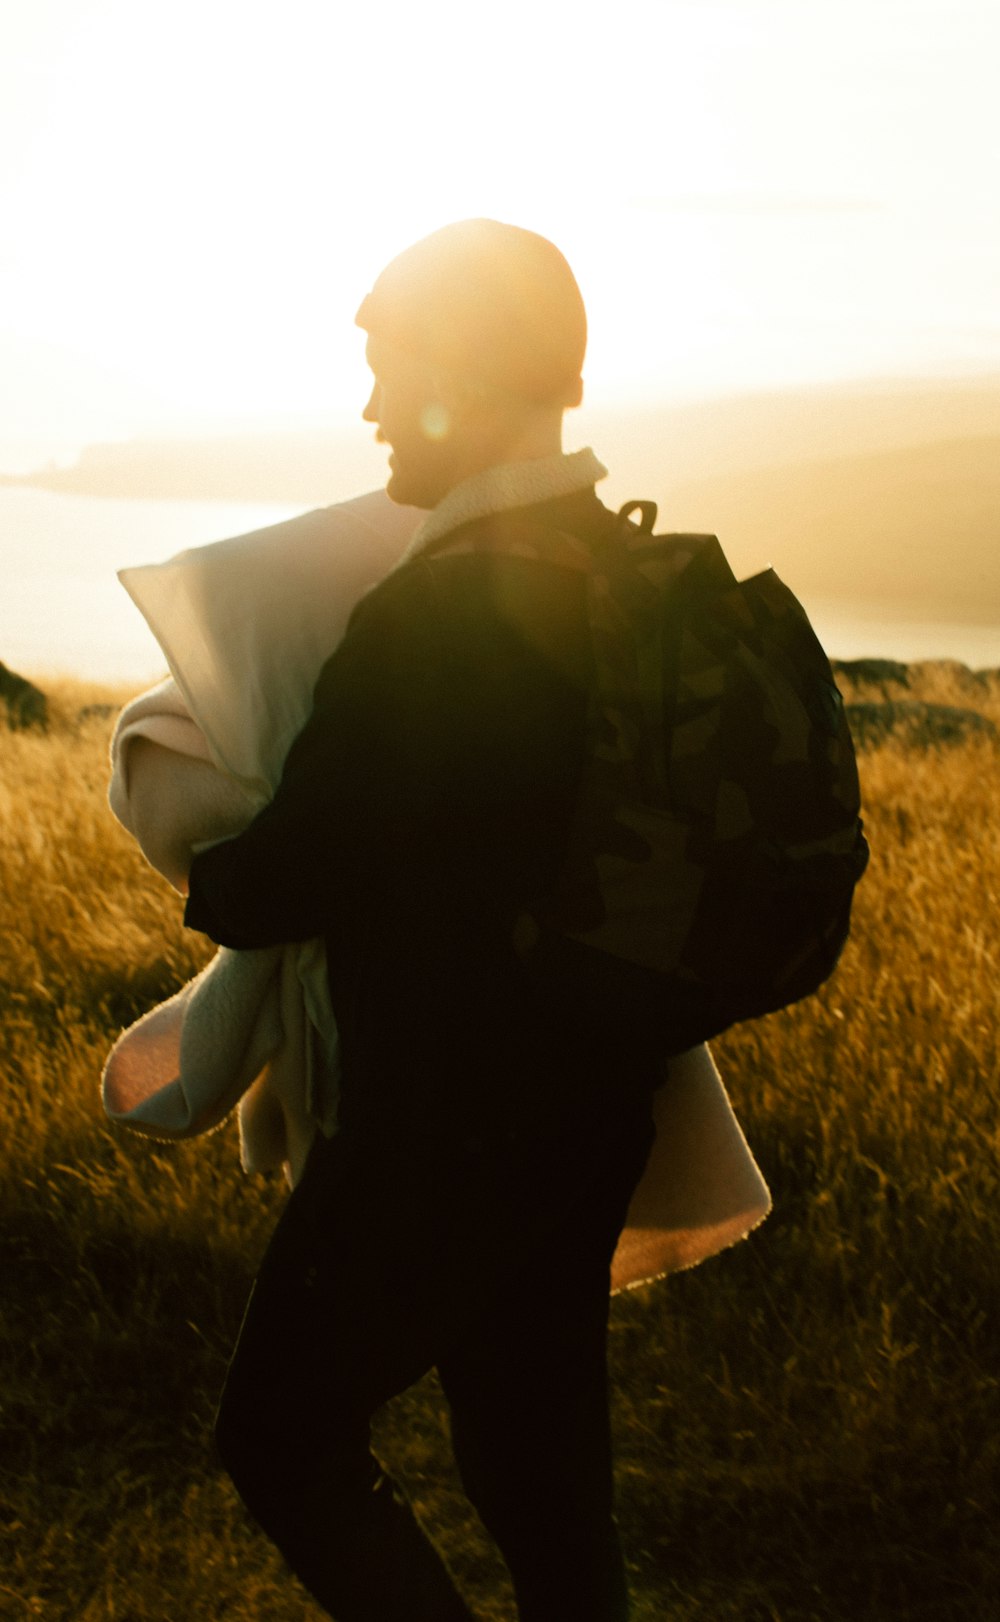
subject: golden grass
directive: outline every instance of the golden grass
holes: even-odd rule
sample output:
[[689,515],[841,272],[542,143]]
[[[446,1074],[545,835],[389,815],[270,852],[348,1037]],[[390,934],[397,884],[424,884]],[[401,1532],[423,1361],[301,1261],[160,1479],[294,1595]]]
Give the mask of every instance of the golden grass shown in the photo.
[[[636,1595],[636,1622],[948,1622],[995,1618],[1000,1569],[995,1493],[1000,1476],[998,1032],[1000,1028],[1000,750],[988,741],[923,752],[889,744],[861,758],[873,863],[858,893],[853,936],[833,981],[805,1004],[727,1034],[716,1053],[775,1196],[775,1213],[753,1239],[698,1270],[613,1303],[611,1337],[623,1533]],[[4,1288],[0,1462],[0,1615],[66,1622],[306,1622],[317,1615],[246,1520],[210,1449],[211,1412],[253,1269],[283,1196],[280,1182],[241,1177],[231,1126],[200,1142],[171,1148],[117,1133],[101,1118],[96,1078],[115,1031],[202,963],[205,944],[181,929],[178,898],[148,869],[105,810],[107,719],[75,720],[80,705],[122,698],[65,683],[56,694],[50,734],[6,734],[0,795],[0,1064],[4,1081],[0,1250]],[[501,1569],[455,1487],[440,1396],[431,1378],[385,1411],[379,1435],[485,1622],[513,1617]],[[960,672],[929,668],[909,696],[967,705],[1000,722],[1000,683],[968,685]]]

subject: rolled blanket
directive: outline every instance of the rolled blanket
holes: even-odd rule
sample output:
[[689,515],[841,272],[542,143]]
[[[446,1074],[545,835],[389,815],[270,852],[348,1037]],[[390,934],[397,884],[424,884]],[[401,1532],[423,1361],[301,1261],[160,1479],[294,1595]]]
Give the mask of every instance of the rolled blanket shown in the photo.
[[[415,528],[416,515],[395,507],[379,492],[272,529],[192,551],[162,564],[123,572],[121,577],[163,646],[174,679],[135,699],[120,716],[112,744],[111,807],[158,871],[183,892],[192,852],[243,827],[275,789],[286,751],[308,714],[312,686],[359,596],[396,561]],[[184,1137],[211,1130],[238,1104],[244,1169],[261,1170],[284,1164],[290,1183],[297,1181],[316,1130],[334,1131],[336,1122],[336,1031],[329,1005],[323,945],[317,941],[257,952],[219,951],[201,975],[122,1034],[109,1055],[102,1080],[105,1107],[112,1118],[137,1131],[161,1137]],[[747,1234],[771,1208],[769,1194],[736,1119],[707,1046],[672,1060],[654,1102],[656,1137],[611,1269],[614,1291],[695,1264]]]
[[[288,746],[308,716],[313,685],[358,599],[398,560],[420,517],[377,492],[251,534],[189,550],[161,564],[122,570],[119,577],[159,639],[172,677],[132,701],[118,718],[111,744],[110,807],[156,869],[183,894],[193,853],[243,828],[274,792]],[[186,1137],[212,1129],[238,1104],[242,1163],[248,1172],[284,1168],[291,1183],[300,1175],[316,1127],[332,1132],[336,1113],[337,1037],[329,1001],[321,941],[261,952],[219,951],[202,974],[119,1036],[103,1068],[102,1095],[108,1116],[135,1130],[160,1137]]]
[[[267,794],[245,787],[229,772],[215,765],[205,733],[192,717],[174,680],[169,678],[128,704],[117,720],[111,743],[112,772],[108,800],[113,814],[139,844],[148,861],[182,894],[187,893],[187,877],[194,852],[206,845],[239,832],[267,800]],[[137,790],[133,792],[135,757],[141,762]]]

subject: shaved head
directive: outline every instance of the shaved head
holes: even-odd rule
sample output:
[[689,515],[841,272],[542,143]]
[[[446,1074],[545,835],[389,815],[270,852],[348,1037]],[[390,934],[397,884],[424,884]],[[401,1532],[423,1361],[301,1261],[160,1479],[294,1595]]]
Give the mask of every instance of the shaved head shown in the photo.
[[357,324],[380,341],[402,350],[433,367],[456,373],[483,387],[534,403],[566,407],[578,404],[582,394],[581,374],[587,335],[585,310],[578,285],[564,256],[549,240],[533,232],[490,219],[472,219],[449,224],[405,250],[384,269],[356,315]]

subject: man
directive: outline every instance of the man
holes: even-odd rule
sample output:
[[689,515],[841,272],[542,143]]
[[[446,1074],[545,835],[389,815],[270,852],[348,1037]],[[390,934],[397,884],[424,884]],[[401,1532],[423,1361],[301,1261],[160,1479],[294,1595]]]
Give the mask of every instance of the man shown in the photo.
[[465,1489],[508,1562],[523,1622],[623,1622],[629,1605],[614,1521],[605,1352],[609,1262],[651,1140],[649,1104],[660,1058],[653,1037],[622,1024],[544,950],[583,763],[592,656],[582,574],[558,561],[559,536],[600,540],[613,522],[593,490],[604,470],[590,452],[562,455],[562,411],[579,402],[587,324],[578,288],[562,255],[541,237],[489,219],[452,224],[406,251],[383,271],[358,313],[375,382],[364,415],[390,449],[389,496],[431,512],[403,564],[362,601],[316,685],[313,713],[289,754],[278,793],[245,832],[194,860],[186,922],[229,947],[256,947],[323,935],[343,1057],[338,1132],[317,1142],[265,1255],[226,1383],[216,1430],[222,1457],[247,1504],[315,1597],[340,1622],[458,1622],[471,1617],[432,1546],[368,1449],[371,1413],[435,1365],[451,1409],[453,1445]]

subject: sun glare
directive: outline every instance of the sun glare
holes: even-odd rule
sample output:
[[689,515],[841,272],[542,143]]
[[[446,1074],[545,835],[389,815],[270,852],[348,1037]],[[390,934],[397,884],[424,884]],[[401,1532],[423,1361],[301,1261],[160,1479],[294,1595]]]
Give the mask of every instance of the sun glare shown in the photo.
[[232,0],[177,0],[168,10],[117,0],[45,0],[2,26],[11,44],[1,71],[4,198],[0,356],[41,419],[40,353],[76,372],[77,405],[56,405],[86,433],[156,422],[355,411],[367,388],[354,309],[384,261],[418,236],[464,214],[495,214],[551,235],[575,267],[590,310],[589,397],[724,391],[784,381],[998,365],[996,147],[990,63],[1000,27],[990,0],[956,0],[944,30],[929,7],[871,6],[856,0],[819,12],[781,0],[625,0],[593,30],[582,11],[512,0],[485,37],[481,13],[455,0],[432,0],[426,7],[342,8],[295,0],[272,12],[249,11]]

